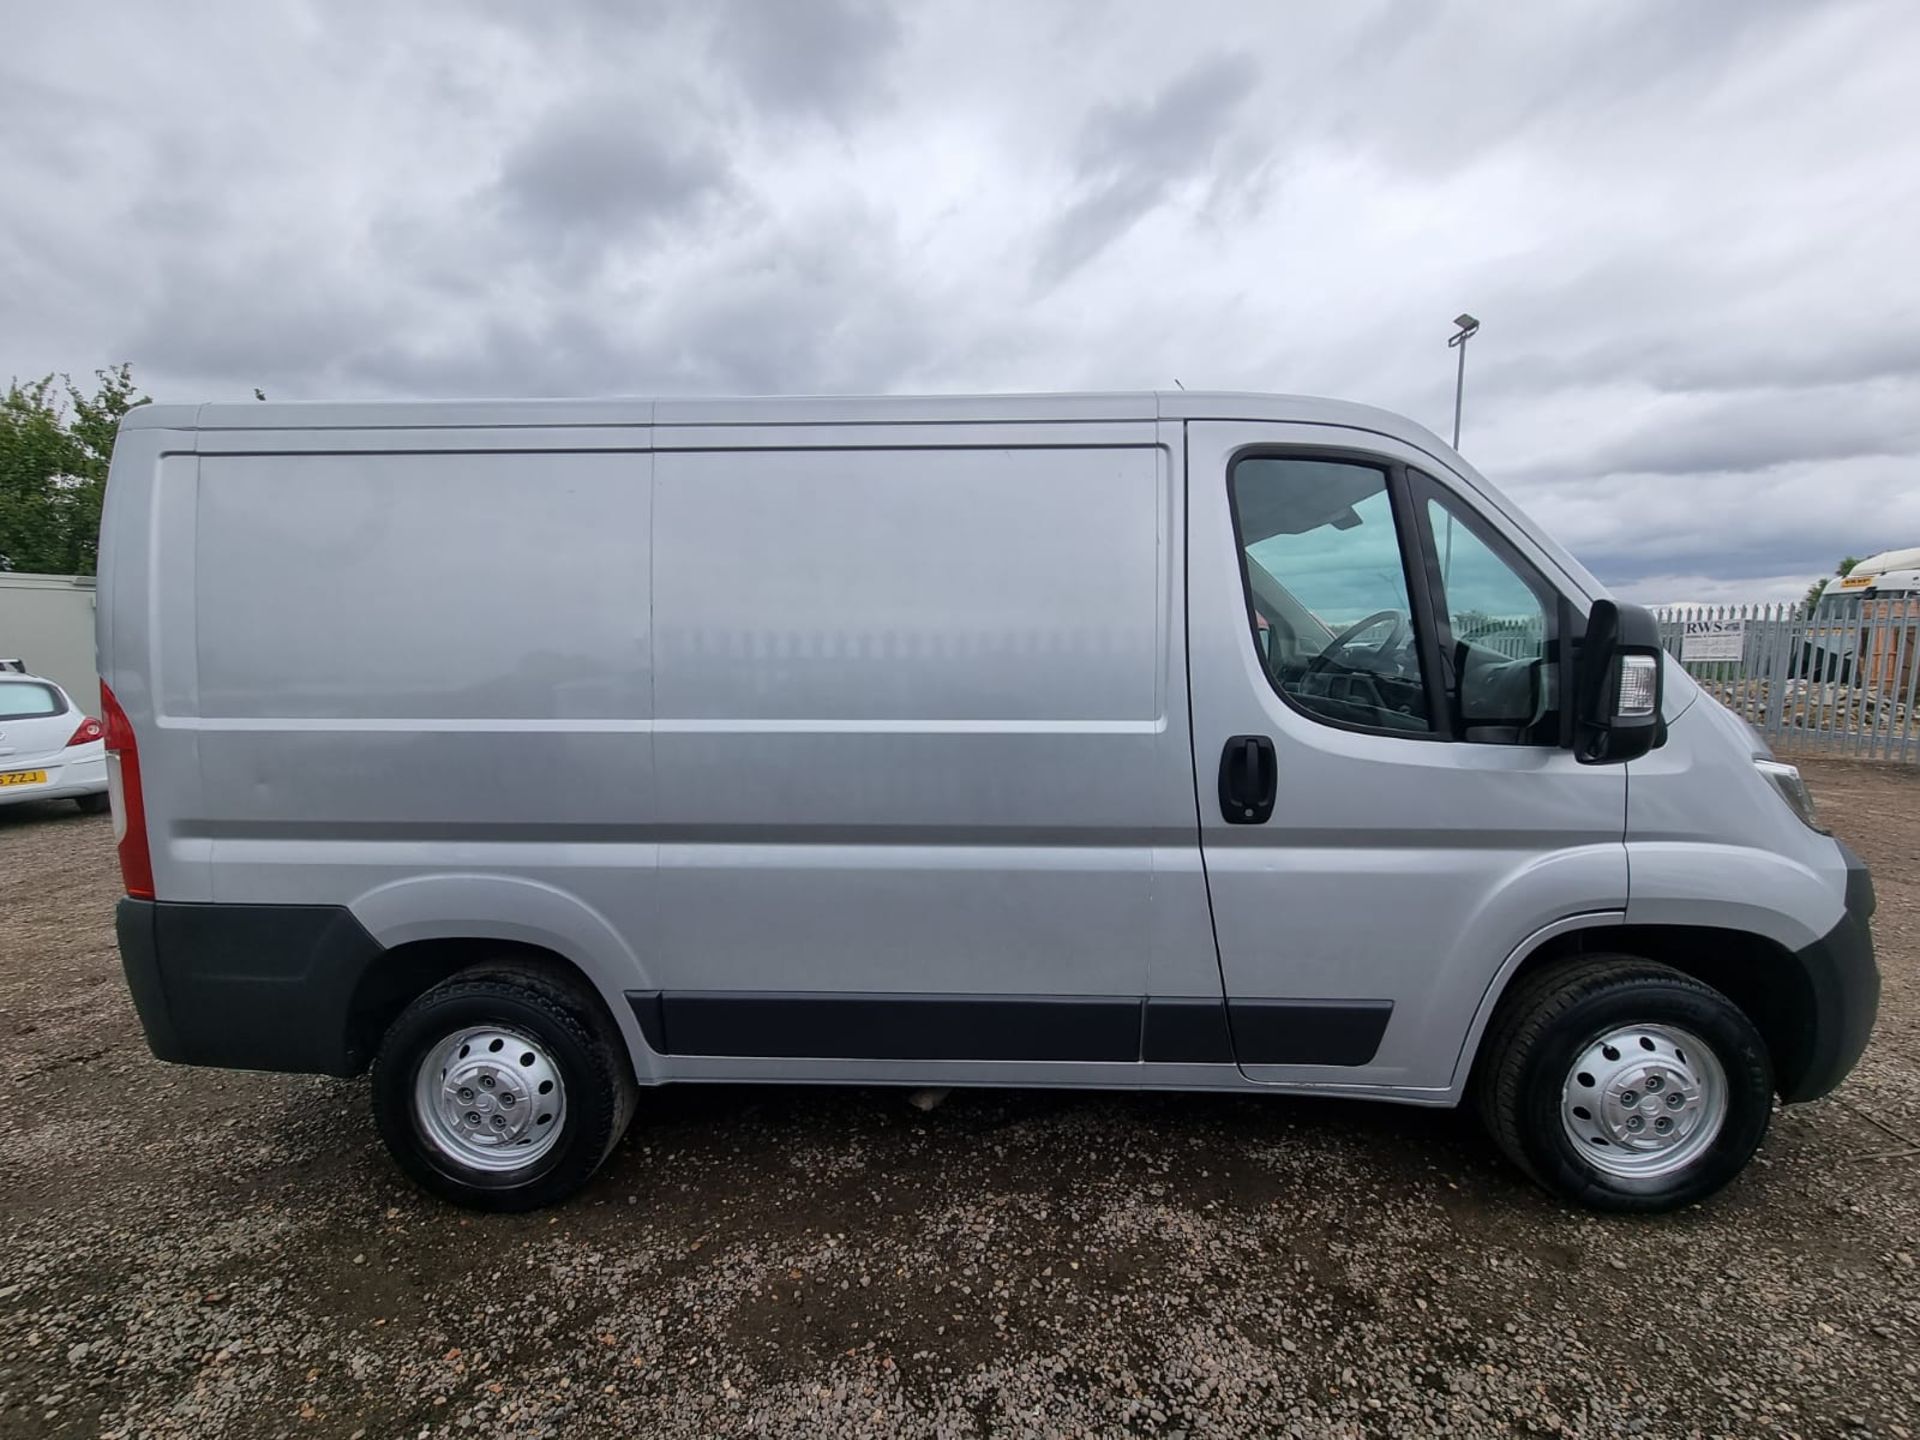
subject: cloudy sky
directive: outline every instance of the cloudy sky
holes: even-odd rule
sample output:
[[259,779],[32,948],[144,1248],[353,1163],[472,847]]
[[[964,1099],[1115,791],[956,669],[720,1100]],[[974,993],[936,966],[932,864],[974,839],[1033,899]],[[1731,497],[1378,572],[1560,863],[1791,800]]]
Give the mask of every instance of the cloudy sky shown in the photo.
[[1324,393],[1389,406],[1446,432],[1452,397],[1451,315],[1474,311],[1463,449],[1629,598],[1653,601],[1793,596],[1841,555],[1920,542],[1920,5],[1892,3],[1286,3],[777,0],[314,3],[14,6],[0,31],[0,378],[129,361],[155,398],[592,394],[1208,388]]

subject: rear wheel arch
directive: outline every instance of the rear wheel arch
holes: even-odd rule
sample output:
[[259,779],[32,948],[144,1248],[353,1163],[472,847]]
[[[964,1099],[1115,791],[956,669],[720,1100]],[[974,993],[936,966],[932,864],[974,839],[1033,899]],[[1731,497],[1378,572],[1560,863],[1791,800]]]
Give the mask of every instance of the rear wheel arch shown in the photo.
[[460,975],[513,966],[532,971],[589,999],[624,1040],[637,1079],[649,1079],[647,1067],[635,1061],[652,1052],[646,1049],[630,1007],[621,1002],[621,994],[609,995],[587,968],[557,949],[528,942],[480,935],[458,935],[408,941],[385,950],[364,970],[353,990],[347,1010],[345,1045],[355,1073],[365,1070],[378,1050],[389,1027],[408,1006],[433,987]]
[[[637,1078],[644,1084],[658,1077],[657,1060],[625,995],[658,991],[643,960],[611,921],[585,899],[560,886],[524,877],[462,873],[426,873],[395,880],[360,895],[349,904],[354,917],[384,952],[371,969],[396,956],[410,957],[394,980],[373,983],[405,989],[408,971],[421,971],[427,978],[401,999],[400,1007],[450,972],[445,958],[460,950],[472,961],[512,953],[543,955],[569,969],[595,990],[623,1038]],[[377,988],[370,1009],[390,1020],[400,1012]],[[363,1069],[372,1051],[363,1049],[355,1057]],[[353,1030],[349,1038],[360,1041],[365,1032]]]

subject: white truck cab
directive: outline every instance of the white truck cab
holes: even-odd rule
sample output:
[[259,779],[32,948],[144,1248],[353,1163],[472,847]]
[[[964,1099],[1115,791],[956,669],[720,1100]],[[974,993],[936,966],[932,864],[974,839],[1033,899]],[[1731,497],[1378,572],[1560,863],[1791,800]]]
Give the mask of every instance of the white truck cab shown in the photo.
[[1549,1190],[1602,1208],[1665,1210],[1724,1185],[1761,1144],[1773,1102],[1825,1094],[1862,1053],[1877,1005],[1867,872],[1818,826],[1799,776],[1661,655],[1650,617],[1603,588],[1441,440],[1390,413],[1322,399],[1180,392],[1078,396],[143,406],[124,420],[104,505],[98,633],[125,882],[118,927],[128,982],[156,1056],[186,1063],[371,1076],[374,1112],[398,1161],[428,1189],[462,1204],[524,1210],[577,1190],[620,1138],[646,1086],[683,1080],[1152,1087],[1342,1095],[1448,1107],[1472,1095],[1502,1149]]
[[1835,611],[1851,600],[1902,599],[1920,595],[1920,547],[1909,547],[1879,553],[1856,562],[1847,573],[1828,582],[1820,597],[1820,610]]

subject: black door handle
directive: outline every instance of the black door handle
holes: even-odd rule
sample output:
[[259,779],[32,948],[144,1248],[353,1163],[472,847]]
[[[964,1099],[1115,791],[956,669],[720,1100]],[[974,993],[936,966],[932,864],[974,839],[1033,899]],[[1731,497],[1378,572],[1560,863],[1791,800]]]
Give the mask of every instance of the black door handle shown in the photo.
[[1223,819],[1232,824],[1261,824],[1270,818],[1277,794],[1277,760],[1271,739],[1263,735],[1243,735],[1230,738],[1223,748],[1219,769],[1218,790]]

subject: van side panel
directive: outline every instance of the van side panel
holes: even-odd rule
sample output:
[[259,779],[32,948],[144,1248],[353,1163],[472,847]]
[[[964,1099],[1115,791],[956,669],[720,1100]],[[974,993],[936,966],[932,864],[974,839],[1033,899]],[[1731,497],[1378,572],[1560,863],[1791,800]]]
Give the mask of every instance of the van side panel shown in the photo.
[[[233,918],[343,906],[375,950],[422,939],[490,937],[545,946],[578,963],[609,1001],[644,1077],[908,1078],[927,1059],[950,1055],[947,1077],[1135,1082],[1143,1039],[1171,1083],[1233,1084],[1204,899],[1186,723],[1179,472],[1155,424],[1095,424],[677,427],[676,447],[656,456],[646,429],[225,429],[197,434],[198,451],[136,525],[169,560],[148,583],[152,639],[129,673],[158,694],[142,743],[192,747],[166,764],[164,824],[177,847],[197,850],[199,886],[163,879],[160,902],[211,901]],[[154,960],[172,992],[214,994],[241,1025],[315,959],[208,946]],[[806,1000],[842,1038],[813,1046],[765,1019],[787,997]],[[642,1030],[680,1003],[682,1047]],[[365,1056],[339,1053],[317,1068],[351,1070]]]
[[[852,1023],[888,995],[984,996],[1143,997],[1149,992],[1154,846],[1197,847],[1181,695],[1170,685],[1169,470],[1146,425],[1133,445],[1077,443],[1071,427],[1034,427],[1013,447],[664,450],[657,456],[655,591],[661,892],[655,968],[666,991],[723,992],[761,1010],[781,996],[847,996]],[[776,1053],[861,1058],[857,1042],[828,1038]]]
[[466,431],[460,451],[408,452],[381,435],[333,434],[328,453],[292,453],[300,436],[219,437],[233,453],[205,454],[187,519],[191,561],[169,567],[159,603],[170,619],[156,658],[161,677],[191,670],[195,686],[174,696],[158,727],[196,740],[195,791],[169,800],[168,825],[208,847],[210,891],[194,898],[253,905],[349,905],[382,946],[435,937],[490,937],[544,945],[581,964],[611,995],[652,984],[641,959],[621,938],[647,933],[653,906],[650,591],[650,461],[641,429],[620,449],[534,450],[509,432]]
[[323,730],[325,721],[537,722],[536,729],[578,720],[645,720],[649,713],[646,457],[632,454],[205,455],[199,469],[196,612],[201,712],[206,718],[287,720]]

